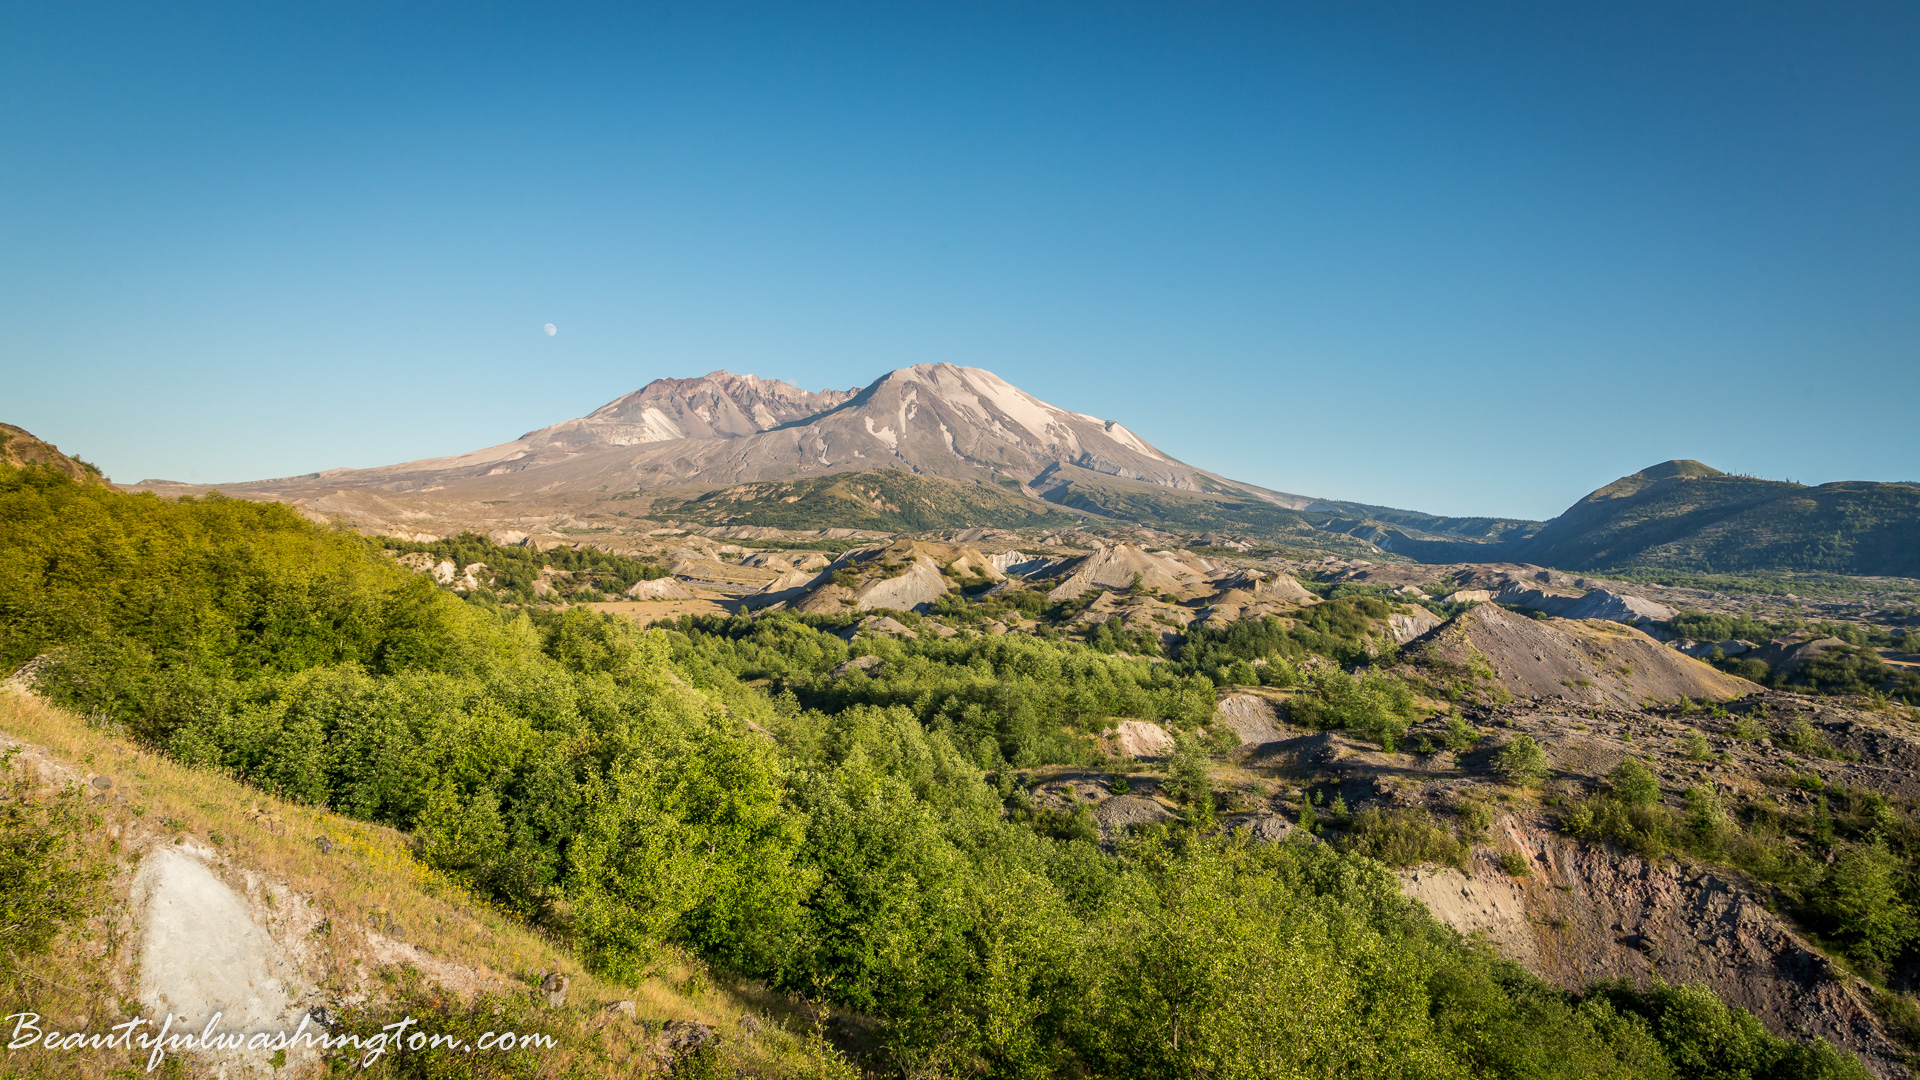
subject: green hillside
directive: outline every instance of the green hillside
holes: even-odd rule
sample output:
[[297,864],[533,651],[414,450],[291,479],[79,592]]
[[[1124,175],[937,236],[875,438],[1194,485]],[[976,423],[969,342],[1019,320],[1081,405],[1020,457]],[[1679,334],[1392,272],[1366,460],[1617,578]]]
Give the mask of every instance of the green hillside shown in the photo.
[[801,479],[744,484],[677,501],[657,500],[650,511],[653,517],[715,525],[738,525],[798,529],[847,528],[893,532],[975,527],[1070,526],[1085,516],[1061,511],[1017,493],[894,469],[877,470]]
[[1695,461],[1670,461],[1620,479],[1590,494],[1524,542],[1502,548],[1505,557],[1570,569],[1645,566],[1701,572],[1783,570],[1912,577],[1920,574],[1920,486],[1860,481],[1811,486],[1726,474]]

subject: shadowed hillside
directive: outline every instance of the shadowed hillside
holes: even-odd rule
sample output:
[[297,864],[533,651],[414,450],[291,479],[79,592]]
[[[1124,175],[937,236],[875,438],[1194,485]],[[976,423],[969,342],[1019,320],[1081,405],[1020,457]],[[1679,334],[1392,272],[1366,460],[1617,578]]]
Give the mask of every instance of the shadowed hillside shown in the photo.
[[1670,461],[1624,478],[1595,491],[1512,550],[1513,556],[1536,564],[1578,569],[1642,565],[1711,572],[1796,570],[1875,575],[1912,576],[1920,573],[1920,486],[1859,481],[1810,486],[1726,474],[1695,461]]

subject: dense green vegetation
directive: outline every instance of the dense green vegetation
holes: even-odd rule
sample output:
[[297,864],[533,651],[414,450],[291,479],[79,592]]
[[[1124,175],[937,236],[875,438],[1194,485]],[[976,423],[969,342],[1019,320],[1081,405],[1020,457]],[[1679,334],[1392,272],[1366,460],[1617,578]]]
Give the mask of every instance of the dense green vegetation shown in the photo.
[[655,502],[648,513],[657,520],[697,521],[709,525],[767,526],[788,529],[845,528],[893,532],[988,526],[1012,527],[1033,526],[1067,527],[1083,519],[1083,515],[1060,512],[1033,500],[985,485],[916,474],[898,469],[879,469],[865,472],[741,485],[674,502]]
[[1778,570],[1920,578],[1920,548],[1911,542],[1920,525],[1920,488],[1902,484],[1845,482],[1811,486],[1721,473],[1696,462],[1669,462],[1622,479],[1587,496],[1522,543],[1507,549],[1507,557],[1577,571],[1623,566],[1656,567],[1707,575]]
[[433,542],[414,542],[382,537],[379,544],[386,550],[401,554],[424,553],[436,560],[448,560],[461,569],[478,562],[488,568],[482,583],[491,595],[502,602],[529,604],[538,601],[535,586],[544,568],[562,572],[566,577],[554,580],[554,599],[593,601],[620,594],[637,582],[662,578],[668,571],[650,561],[614,554],[591,547],[555,547],[542,552],[531,548],[496,545],[485,537],[469,532]]
[[[284,507],[213,498],[170,501],[82,486],[45,470],[0,469],[0,667],[51,654],[41,686],[56,699],[184,760],[226,769],[272,791],[413,832],[427,861],[573,944],[597,970],[637,979],[674,946],[727,970],[867,1012],[883,1026],[888,1057],[874,1066],[902,1074],[996,1076],[1865,1077],[1860,1064],[1822,1043],[1779,1040],[1700,990],[1603,988],[1581,997],[1557,991],[1432,921],[1377,859],[1314,844],[1256,844],[1203,831],[1204,817],[1130,836],[1106,853],[1069,820],[1021,813],[1018,761],[1085,753],[1093,732],[1112,715],[1156,716],[1191,729],[1211,713],[1212,679],[1193,664],[1153,664],[1032,638],[862,643],[884,663],[831,676],[850,650],[802,619],[700,624],[650,632],[582,608],[532,613],[465,601],[398,567],[361,538],[312,526]],[[1314,676],[1334,722],[1393,699],[1337,672]],[[1311,630],[1324,643],[1348,633],[1337,609]]]
[[1824,621],[1765,621],[1743,616],[1682,612],[1666,623],[1666,629],[1677,636],[1703,641],[1740,640],[1763,643],[1773,638],[1807,634],[1812,638],[1835,638],[1845,643],[1810,659],[1791,671],[1775,671],[1766,661],[1743,654],[1728,655],[1716,648],[1704,658],[1723,670],[1764,685],[1830,695],[1880,695],[1920,705],[1920,674],[1886,664],[1875,650],[1884,648],[1914,651],[1910,646],[1920,646],[1920,636],[1910,628]]
[[[1663,569],[1656,567],[1617,567],[1597,570],[1594,576],[1616,581],[1654,584],[1736,595],[1747,594],[1781,596],[1856,596],[1864,585],[1858,577],[1808,572],[1757,572],[1734,574],[1714,574]],[[1894,578],[1882,582],[1889,590],[1908,595],[1908,603],[1920,602],[1920,579]]]

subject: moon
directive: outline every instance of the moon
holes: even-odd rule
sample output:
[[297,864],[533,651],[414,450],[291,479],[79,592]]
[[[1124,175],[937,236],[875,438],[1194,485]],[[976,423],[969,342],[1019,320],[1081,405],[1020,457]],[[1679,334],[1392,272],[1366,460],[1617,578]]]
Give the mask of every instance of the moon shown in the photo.
[[544,331],[547,336],[551,337],[557,335],[557,326],[551,322],[544,324]]

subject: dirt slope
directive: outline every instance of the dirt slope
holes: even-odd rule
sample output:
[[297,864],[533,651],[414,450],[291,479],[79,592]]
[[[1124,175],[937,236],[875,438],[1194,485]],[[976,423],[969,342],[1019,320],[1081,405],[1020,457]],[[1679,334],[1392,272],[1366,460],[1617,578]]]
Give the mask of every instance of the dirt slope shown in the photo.
[[1761,688],[1666,647],[1636,629],[1615,622],[1528,618],[1492,604],[1479,604],[1416,641],[1409,649],[1416,662],[1437,675],[1487,679],[1513,697],[1563,699],[1628,707],[1680,698],[1728,700],[1756,692]]
[[0,423],[0,463],[16,466],[38,465],[52,467],[84,483],[103,484],[107,482],[98,468],[77,458],[59,451],[57,447],[40,439],[16,425]]

